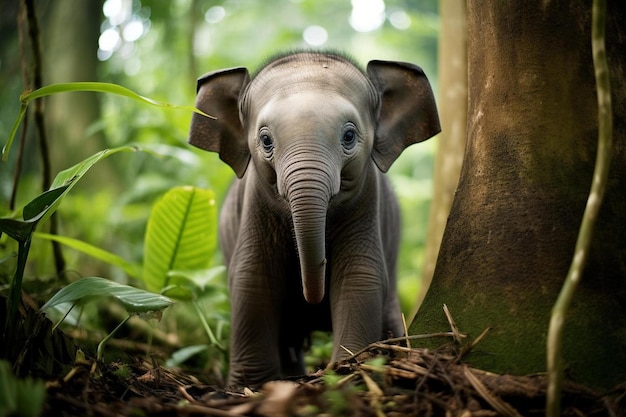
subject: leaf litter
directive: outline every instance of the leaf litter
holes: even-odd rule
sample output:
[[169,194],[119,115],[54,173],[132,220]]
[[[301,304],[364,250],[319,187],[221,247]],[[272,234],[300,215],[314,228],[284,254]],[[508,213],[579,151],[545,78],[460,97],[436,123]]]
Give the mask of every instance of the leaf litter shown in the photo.
[[[48,382],[48,399],[44,409],[44,416],[72,416],[79,415],[102,416],[304,416],[449,416],[470,417],[511,416],[544,416],[548,378],[544,375],[516,376],[495,374],[469,366],[461,360],[484,337],[488,337],[487,330],[475,340],[465,342],[446,308],[451,331],[434,335],[419,335],[377,342],[341,361],[309,375],[269,382],[257,390],[231,391],[218,382],[201,381],[202,373],[197,376],[179,369],[166,369],[154,361],[137,358],[128,363],[113,363],[104,365],[88,360],[77,361],[67,377]],[[626,416],[626,383],[603,395],[586,387],[569,382],[564,385],[562,395],[563,416]],[[433,350],[411,346],[418,339],[448,336],[453,341]]]

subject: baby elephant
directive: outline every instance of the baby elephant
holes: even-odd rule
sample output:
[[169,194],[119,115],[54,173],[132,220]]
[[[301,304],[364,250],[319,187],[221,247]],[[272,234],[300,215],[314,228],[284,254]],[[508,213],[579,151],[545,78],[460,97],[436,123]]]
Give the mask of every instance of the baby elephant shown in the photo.
[[227,195],[220,216],[220,243],[228,266],[231,303],[231,333],[229,386],[257,386],[270,379],[304,373],[301,349],[312,329],[332,330],[334,339],[333,361],[348,356],[345,349],[354,352],[374,341],[403,334],[396,290],[396,262],[399,240],[399,209],[388,180],[383,174],[406,147],[429,138],[440,131],[436,106],[428,80],[421,69],[413,64],[371,60],[365,73],[348,58],[332,53],[301,52],[273,58],[251,79],[245,67],[214,71],[199,78],[196,106],[216,119],[193,114],[189,142],[200,148],[219,153],[221,159],[231,166],[238,178]]

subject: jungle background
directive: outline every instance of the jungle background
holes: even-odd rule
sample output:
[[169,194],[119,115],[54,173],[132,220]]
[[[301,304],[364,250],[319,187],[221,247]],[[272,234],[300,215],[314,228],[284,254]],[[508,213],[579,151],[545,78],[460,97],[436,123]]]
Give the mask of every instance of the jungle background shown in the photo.
[[[253,71],[274,54],[295,49],[330,49],[346,52],[364,65],[372,58],[413,62],[423,67],[437,93],[437,65],[439,22],[437,1],[359,0],[337,2],[328,0],[214,1],[182,0],[167,2],[143,0],[109,0],[84,2],[54,1],[35,1],[42,55],[41,85],[82,81],[98,81],[118,84],[149,98],[174,104],[193,105],[196,79],[203,73],[222,68],[244,65]],[[169,189],[187,184],[213,190],[218,208],[235,174],[215,155],[192,149],[186,142],[191,111],[159,109],[116,95],[81,92],[59,94],[46,98],[43,108],[50,156],[51,177],[101,150],[129,144],[162,145],[167,158],[141,153],[115,155],[97,164],[64,199],[59,209],[57,233],[94,245],[139,266],[143,262],[146,225],[152,207]],[[415,309],[423,270],[429,208],[431,203],[433,162],[436,148],[436,139],[409,148],[394,165],[389,173],[401,203],[404,219],[398,278],[403,311],[410,322]],[[22,91],[33,88],[34,60],[26,14],[18,2],[3,2],[0,32],[0,130],[4,144],[20,109],[18,100]],[[62,257],[54,257],[50,240],[34,237],[24,278],[24,289],[41,304],[62,287],[82,277],[97,276],[140,287],[145,286],[118,268],[74,249],[61,246]],[[30,122],[20,156],[15,143],[8,160],[0,163],[0,215],[7,216],[47,189],[35,124]],[[197,316],[183,303],[168,309],[158,329],[176,336],[172,344],[179,348],[209,342]],[[113,302],[106,301],[85,306],[75,327],[69,318],[64,328],[80,339],[96,340],[110,330],[118,315]],[[209,323],[224,346],[228,345],[228,303],[225,274],[220,275],[200,300]],[[15,266],[16,244],[4,233],[0,239],[0,281],[5,291],[10,284]],[[224,373],[223,357],[208,349],[198,359],[200,366]],[[217,250],[212,265],[223,263]],[[20,174],[16,174],[17,159],[22,158]],[[39,231],[49,232],[49,224]],[[323,341],[320,356],[325,356]]]
[[[198,414],[221,415],[316,415],[320,412],[339,415],[496,415],[542,415],[548,387],[541,358],[535,374],[516,377],[472,368],[461,360],[478,344],[488,352],[498,342],[497,331],[487,334],[493,320],[474,320],[462,309],[493,312],[502,303],[501,286],[483,282],[485,258],[515,271],[493,275],[516,286],[514,301],[525,299],[519,292],[529,286],[526,257],[507,216],[498,218],[511,237],[476,258],[475,286],[462,257],[450,258],[463,274],[451,274],[470,288],[452,285],[459,295],[434,290],[443,281],[436,278],[424,305],[435,304],[431,320],[412,320],[432,276],[442,235],[455,190],[465,147],[465,132],[468,110],[467,77],[482,75],[476,63],[504,51],[520,52],[517,58],[537,58],[542,45],[528,41],[527,57],[516,36],[559,33],[567,47],[545,57],[561,82],[559,55],[572,50],[585,75],[591,75],[589,54],[579,58],[580,43],[571,34],[587,36],[588,25],[563,27],[555,23],[591,15],[586,4],[543,3],[531,9],[512,3],[473,3],[465,20],[465,2],[451,0],[414,2],[366,0],[173,1],[108,0],[84,2],[23,0],[0,5],[0,132],[5,146],[0,167],[0,305],[1,354],[0,367],[0,415],[39,415],[42,408],[45,415],[125,415],[138,412],[163,415]],[[242,65],[254,70],[275,53],[303,48],[343,50],[364,65],[371,59],[410,61],[423,67],[436,93],[443,129],[440,136],[406,150],[389,173],[401,204],[404,222],[399,264],[399,288],[402,308],[415,338],[444,338],[450,342],[433,350],[409,345],[373,344],[360,356],[315,373],[329,361],[329,335],[315,334],[307,364],[312,372],[296,385],[286,380],[263,388],[260,392],[229,393],[222,389],[228,361],[229,310],[226,278],[220,251],[215,249],[216,229],[215,207],[220,207],[234,174],[217,156],[191,148],[186,142],[197,77],[208,71]],[[565,406],[563,415],[620,415],[625,412],[623,384],[604,398],[590,388],[567,384],[552,392],[551,415],[559,415],[559,397]],[[58,93],[32,103],[17,130],[13,131],[31,91],[43,86],[94,80],[108,93],[126,87],[143,96],[180,107],[160,108],[148,105],[145,100],[104,93],[62,92],[79,84],[52,87]],[[185,239],[191,232],[163,233],[179,199],[187,198],[192,209],[200,199],[209,205],[194,213],[199,240]],[[530,336],[541,354],[547,316],[533,303],[524,304],[529,319],[497,316],[500,331],[507,325],[531,324],[539,330],[515,341],[525,346]],[[529,101],[530,111],[518,114],[539,117],[539,126],[561,124],[534,106],[533,93],[542,101],[555,90],[530,84],[531,94],[521,94],[510,103]],[[560,266],[550,278],[559,286],[570,258],[551,247],[543,252]],[[618,211],[604,234],[614,240],[610,249],[619,254],[622,220]],[[522,63],[507,73],[496,58],[489,68],[500,71],[493,79],[511,86]],[[574,153],[571,143],[594,145],[563,134],[554,136],[564,153]],[[623,361],[618,342],[609,357],[595,354],[604,367]],[[623,170],[618,162],[612,196],[621,205]],[[477,216],[456,216],[491,227],[493,222],[479,203]],[[588,99],[583,124],[592,126],[596,103]],[[174,242],[167,259],[154,250],[155,243]],[[492,134],[488,143],[499,149],[501,139],[517,146],[523,142]],[[580,119],[575,101],[564,101],[565,114]],[[473,297],[491,291],[497,303],[476,303]],[[184,247],[201,262],[177,263]],[[580,189],[575,204],[588,196],[584,182],[568,181]],[[516,194],[525,187],[500,180],[499,185]],[[535,146],[525,149],[531,157],[552,157]],[[479,164],[508,161],[486,152]],[[572,237],[580,217],[572,215],[566,229]],[[609,15],[609,27],[620,29],[619,14]],[[438,294],[454,308],[440,312]],[[544,224],[551,205],[532,220]],[[496,93],[492,108],[508,111]],[[579,351],[581,332],[574,332],[573,350]],[[462,240],[467,227],[446,234]],[[614,80],[622,86],[621,67],[616,64]],[[529,277],[545,276],[544,263],[536,262],[540,269]],[[461,194],[476,195],[460,181]],[[428,321],[436,334],[417,327]],[[525,268],[515,268],[514,257],[519,256]],[[493,36],[495,44],[485,43],[482,34]],[[498,356],[507,368],[510,354]],[[520,165],[510,164],[513,180]],[[543,131],[523,140],[542,139]],[[603,316],[587,313],[585,317],[603,320]],[[519,200],[513,207],[527,214]],[[62,333],[53,329],[53,323],[61,323]],[[495,19],[485,31],[484,19]],[[557,90],[557,102],[568,97]],[[512,120],[524,126],[528,117]],[[584,329],[606,331],[605,325]],[[526,221],[512,222],[526,230]],[[171,304],[159,291],[177,300]],[[12,147],[7,138],[17,132]],[[562,247],[569,253],[573,240]]]

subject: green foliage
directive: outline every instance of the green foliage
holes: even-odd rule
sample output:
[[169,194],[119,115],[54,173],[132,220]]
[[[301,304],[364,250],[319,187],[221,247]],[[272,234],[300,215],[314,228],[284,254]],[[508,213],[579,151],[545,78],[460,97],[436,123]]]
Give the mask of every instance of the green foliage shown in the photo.
[[170,357],[166,362],[166,367],[176,367],[180,366],[191,359],[191,358],[200,354],[208,351],[208,348],[206,344],[200,345],[190,345],[180,349],[173,353]]
[[330,333],[318,331],[314,331],[311,335],[311,344],[310,349],[304,357],[305,365],[309,371],[314,372],[325,367],[330,361],[333,349],[332,336]]
[[387,361],[386,357],[382,356],[378,356],[365,362],[365,364],[369,366],[374,372],[382,373],[384,371],[384,367]]
[[167,103],[160,102],[140,95],[124,87],[115,84],[95,82],[75,82],[71,83],[55,84],[43,87],[31,92],[25,92],[20,96],[21,108],[7,141],[2,150],[2,159],[6,161],[16,133],[22,121],[27,109],[29,103],[33,100],[55,94],[67,92],[84,92],[88,91],[115,94],[133,99],[143,103],[149,104],[160,107],[175,108],[196,112],[207,117],[212,117],[192,106],[177,106]]
[[0,360],[0,417],[37,417],[41,415],[46,396],[46,388],[44,382],[42,381],[29,378],[21,379],[16,378],[12,372],[10,363],[4,360]]
[[[186,0],[165,3],[152,0],[127,1],[126,21],[118,22],[101,15],[102,31],[112,28],[121,33],[130,20],[143,22],[142,36],[132,41],[124,36],[111,54],[92,64],[97,70],[89,84],[74,83],[45,87],[36,94],[83,90],[107,92],[96,97],[100,116],[81,124],[81,109],[65,102],[63,107],[44,106],[50,131],[57,126],[91,126],[77,133],[78,142],[62,135],[51,138],[51,148],[59,150],[52,161],[56,167],[76,166],[75,148],[94,143],[94,136],[102,138],[95,149],[111,149],[93,156],[99,161],[117,148],[140,149],[140,153],[123,152],[103,163],[88,159],[82,165],[91,173],[68,172],[63,181],[70,181],[71,192],[62,192],[62,206],[51,207],[59,218],[60,234],[45,233],[42,222],[31,229],[10,221],[21,221],[9,208],[13,171],[19,152],[3,153],[9,161],[0,163],[0,211],[7,227],[16,227],[15,232],[36,237],[25,251],[19,244],[16,251],[31,255],[19,258],[26,288],[57,285],[49,242],[53,240],[72,250],[64,250],[69,276],[104,276],[116,282],[140,285],[152,262],[163,264],[146,287],[160,293],[159,281],[168,288],[167,295],[182,301],[165,310],[161,326],[167,331],[175,331],[184,347],[196,345],[207,333],[213,344],[210,348],[193,350],[181,361],[203,358],[208,362],[224,356],[219,348],[228,337],[229,306],[223,265],[219,251],[212,252],[210,241],[206,247],[206,264],[176,265],[165,271],[165,259],[148,256],[151,237],[145,234],[155,201],[172,189],[187,184],[214,191],[215,208],[219,208],[235,175],[216,155],[189,148],[186,141],[191,113],[187,111],[163,111],[144,105],[143,95],[158,98],[159,102],[194,103],[195,80],[206,71],[235,66],[248,66],[252,71],[277,52],[301,48],[330,48],[346,52],[364,64],[371,59],[397,59],[422,65],[436,89],[436,44],[438,25],[436,0],[408,4],[400,0],[385,0],[385,17],[378,28],[367,32],[356,32],[349,21],[353,6],[348,1],[341,4],[327,0],[271,0],[260,2],[217,1],[209,3]],[[422,263],[426,213],[430,199],[430,175],[433,147],[421,144],[404,153],[390,171],[404,214],[404,231],[398,268],[403,311],[411,311]],[[23,79],[18,65],[1,65],[0,76],[6,88],[0,91],[0,132],[10,132],[22,104],[15,102]],[[25,206],[39,191],[40,170],[32,125],[27,133],[16,207]],[[73,60],[75,66],[96,60],[96,49],[91,56],[73,56],[80,48],[63,48],[63,55],[44,60],[44,80],[69,81],[60,60]],[[0,281],[12,282],[14,243],[2,235],[0,245]],[[103,325],[96,303],[90,303],[79,315],[74,311],[67,317],[94,328]],[[325,44],[315,47],[303,39],[304,31],[311,26],[321,26],[329,36]],[[0,48],[0,62],[17,62],[17,47]],[[314,347],[324,362],[329,356],[330,338],[323,339]],[[391,15],[408,17],[411,25],[399,27]],[[76,10],[82,7],[55,1],[50,7]],[[42,36],[44,49],[57,42],[54,37]],[[90,177],[79,184],[71,180],[76,173]],[[17,29],[12,40],[6,36],[2,42],[17,46]],[[46,20],[55,13],[40,13],[40,19]],[[89,93],[65,94],[68,99]],[[153,154],[169,156],[165,158],[152,158]],[[215,226],[215,221],[207,219],[206,223]]]
[[[53,182],[49,191],[44,192],[29,203],[22,210],[23,221],[10,218],[0,218],[0,231],[6,233],[19,243],[18,256],[18,264],[11,285],[8,303],[8,312],[5,326],[6,340],[11,341],[15,330],[13,326],[18,305],[21,298],[22,282],[33,234],[38,223],[43,223],[54,213],[61,203],[62,199],[70,190],[87,172],[96,163],[109,155],[124,151],[136,150],[131,147],[122,147],[111,150],[103,150],[70,168],[59,173]],[[142,314],[159,312],[170,305],[172,301],[165,297],[96,277],[91,277],[74,282],[61,290],[46,303],[41,309],[44,310],[63,303],[83,301],[93,298],[104,296],[112,296],[121,302],[129,312]],[[102,359],[102,347],[115,331],[101,342],[98,348],[98,359]],[[86,246],[86,248],[102,256],[106,251],[94,251],[94,247]]]
[[69,303],[74,304],[78,302],[83,302],[97,298],[104,297],[112,297],[121,303],[129,313],[136,314],[147,314],[161,311],[171,305],[174,301],[162,295],[157,294],[126,285],[117,283],[108,279],[97,277],[85,277],[66,286],[59,291],[41,307],[42,311],[60,304]]
[[[204,278],[198,279],[199,273],[185,272],[207,268],[217,244],[215,197],[211,191],[187,187],[171,189],[154,208],[146,236],[146,259],[142,276],[147,286],[155,291],[169,291],[181,298],[191,298],[205,330],[213,344],[222,348],[203,315],[200,305],[196,303],[199,294],[207,288],[209,279],[220,273],[219,269],[204,271]],[[11,341],[15,330],[13,325],[21,295],[22,282],[32,238],[38,223],[43,223],[57,210],[63,198],[70,190],[96,163],[110,155],[124,151],[135,151],[136,147],[122,147],[106,149],[59,173],[48,190],[24,206],[22,210],[22,220],[6,217],[0,219],[0,232],[4,232],[19,243],[17,268],[11,284],[5,328],[6,339]],[[158,314],[172,303],[169,298],[99,277],[89,277],[74,282],[58,291],[41,309],[46,310],[59,305],[68,303],[72,306],[97,298],[109,296],[121,302],[130,314]],[[46,87],[21,95],[22,109],[2,153],[7,156],[15,133],[25,113],[28,102],[35,98],[55,93],[73,91],[91,91],[110,92],[126,96],[145,103],[171,108],[175,106],[145,98],[123,87],[110,84],[94,83],[74,83]],[[63,243],[106,262],[122,267],[130,275],[136,277],[138,269],[133,264],[114,254],[76,239],[40,233],[39,237]],[[130,317],[129,316],[98,344],[97,359],[102,360],[104,345]]]
[[[175,188],[167,192],[154,206],[148,224],[145,240],[145,256],[142,275],[137,274],[140,268],[116,255],[76,239],[44,234],[36,236],[60,242],[110,264],[123,268],[129,275],[142,280],[149,291],[164,293],[178,300],[191,301],[204,329],[212,344],[222,349],[222,333],[214,334],[198,301],[203,295],[223,290],[223,286],[215,281],[226,271],[223,266],[209,268],[211,258],[217,246],[217,218],[214,195],[211,191],[186,186]],[[100,278],[92,277],[79,280],[64,288],[45,304],[42,309],[50,308],[62,303],[83,301],[100,296],[112,296],[119,300],[130,313],[154,311],[159,311],[166,307],[159,304],[165,300],[172,302],[167,298]]]
[[[103,150],[67,169],[62,171],[56,176],[51,185],[49,190],[24,207],[24,218],[34,218],[37,211],[40,210],[41,217],[38,221],[43,222],[49,218],[59,206],[63,198],[90,169],[97,163],[105,158],[120,152],[134,152],[142,149],[134,146],[123,146],[116,148]],[[55,198],[51,200],[48,204],[42,205],[45,201],[39,202],[38,199],[49,193],[55,195]],[[60,193],[56,190],[62,190]]]
[[350,409],[350,398],[362,387],[344,383],[354,375],[343,376],[339,375],[332,371],[326,370],[321,378],[326,386],[326,390],[323,393],[322,397],[331,415],[337,416],[348,414]]
[[[146,317],[155,317],[160,318],[162,310],[171,305],[173,301],[164,296],[114,282],[110,280],[98,277],[87,277],[74,282],[63,288],[41,307],[41,311],[63,304],[70,303],[72,309],[76,303],[84,303],[91,300],[104,297],[112,297],[121,303],[128,313],[140,315]],[[130,318],[130,314],[111,332],[99,343],[97,351],[97,359],[101,361],[103,357],[103,348],[106,343],[121,327]]]
[[59,173],[53,182],[49,190],[43,193],[22,208],[23,221],[10,218],[0,218],[0,232],[6,233],[19,243],[18,256],[18,264],[11,285],[8,303],[8,313],[6,319],[5,331],[7,335],[11,335],[13,331],[13,326],[18,304],[21,297],[22,282],[27,259],[30,249],[32,236],[38,224],[46,221],[57,209],[63,198],[94,164],[107,156],[118,152],[136,150],[131,147],[122,147],[114,149],[102,151],[82,162],[70,168]]
[[145,253],[142,279],[149,290],[169,293],[176,298],[191,298],[184,283],[194,280],[176,278],[187,278],[184,274],[171,274],[170,271],[190,271],[208,268],[213,254],[217,247],[217,210],[213,191],[186,186],[175,188],[169,191],[154,206],[148,223],[144,247]]
[[325,371],[323,376],[322,377],[323,382],[324,380],[324,384],[331,388],[336,387],[338,386],[340,382],[343,378],[343,376],[339,375],[334,372],[330,370],[326,371]]

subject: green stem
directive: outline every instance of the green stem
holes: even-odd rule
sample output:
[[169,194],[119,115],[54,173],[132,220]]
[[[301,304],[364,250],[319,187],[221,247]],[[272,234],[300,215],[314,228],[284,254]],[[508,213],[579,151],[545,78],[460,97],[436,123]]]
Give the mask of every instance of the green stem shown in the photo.
[[21,295],[22,283],[31,243],[30,233],[26,239],[18,241],[18,259],[15,273],[12,281],[10,287],[9,297],[7,301],[7,313],[5,325],[5,334],[4,340],[7,341],[5,348],[17,341],[14,338],[16,329],[19,325],[16,319],[17,311],[21,301]]
[[553,308],[549,326],[547,345],[548,390],[546,404],[546,416],[551,417],[559,417],[561,409],[560,398],[563,377],[562,338],[564,320],[578,284],[582,276],[584,267],[588,256],[595,224],[605,192],[610,164],[612,157],[612,143],[613,127],[609,72],[605,44],[606,8],[606,0],[594,0],[592,10],[592,48],[597,90],[598,112],[598,148],[590,193],[588,198],[579,233],[572,262],[559,296]]
[[211,344],[217,347],[221,350],[225,350],[221,345],[211,329],[197,301],[193,300],[192,302],[194,307],[203,326],[210,340]]
[[131,316],[130,315],[124,319],[116,328],[99,343],[97,347],[97,361],[101,362],[103,359],[103,351],[104,347],[106,344],[121,327],[129,320]]

